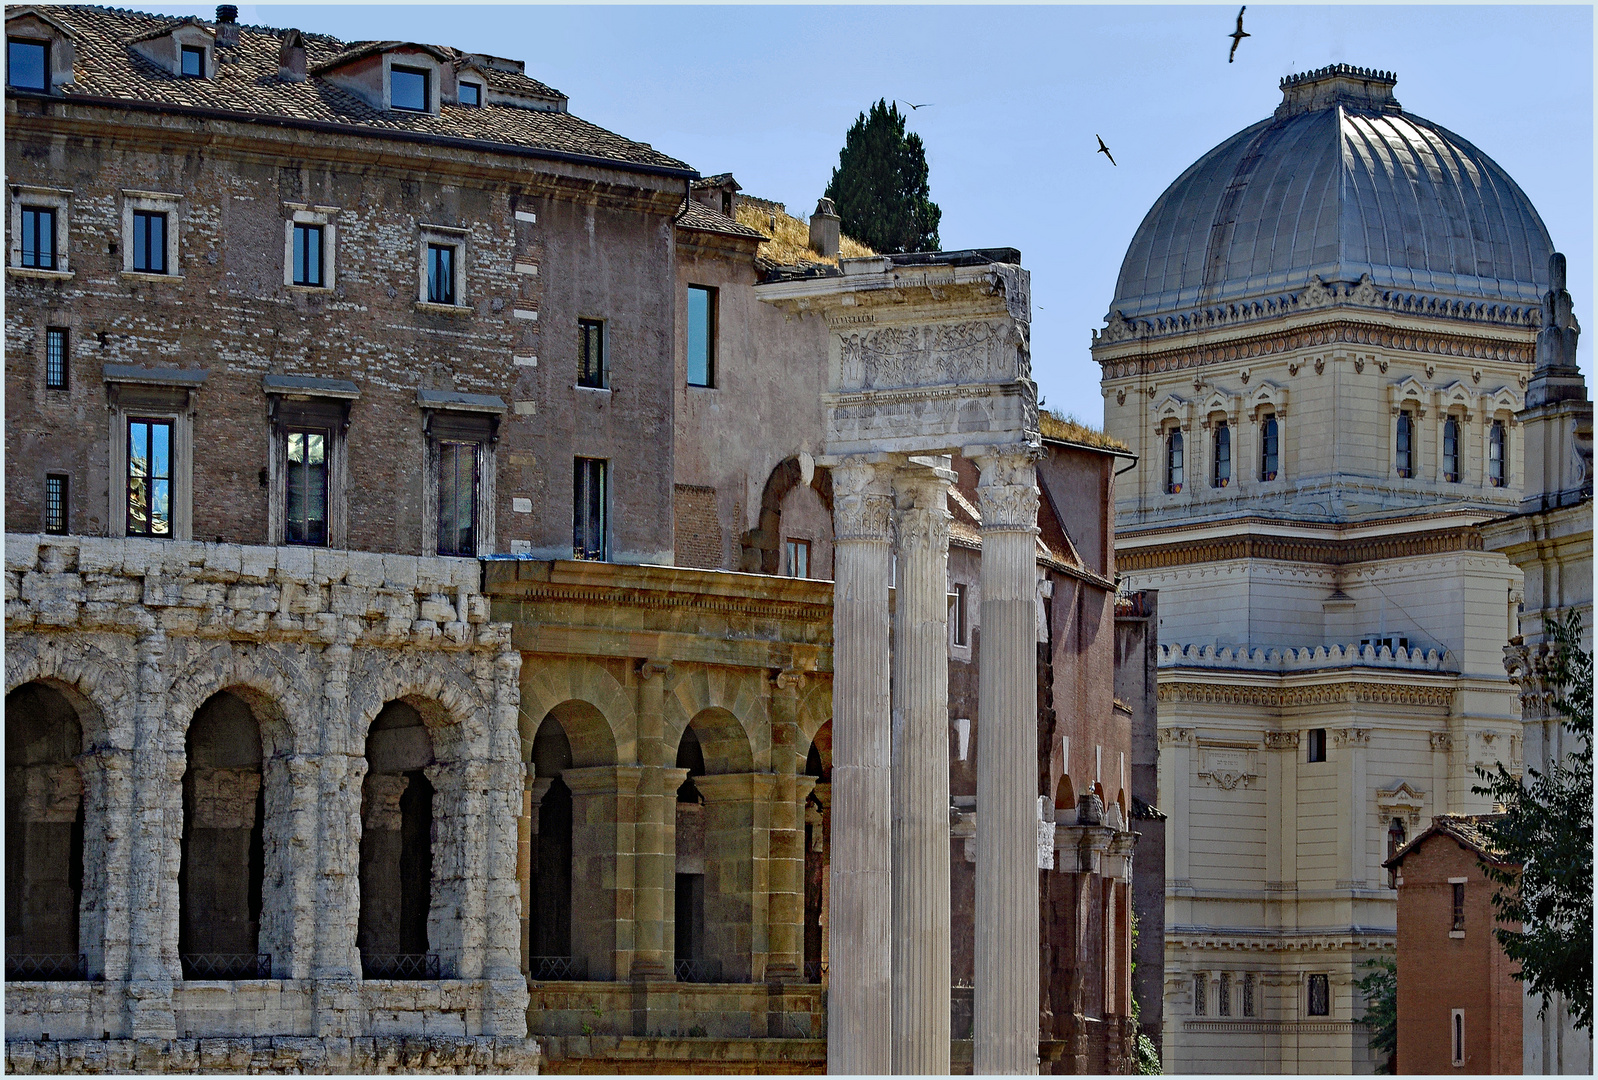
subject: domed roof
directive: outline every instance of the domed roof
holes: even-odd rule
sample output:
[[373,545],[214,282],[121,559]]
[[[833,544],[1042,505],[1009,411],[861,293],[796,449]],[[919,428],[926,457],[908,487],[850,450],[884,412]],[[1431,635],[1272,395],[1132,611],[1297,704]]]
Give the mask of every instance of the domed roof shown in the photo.
[[1278,296],[1304,288],[1314,275],[1326,282],[1356,282],[1365,274],[1380,289],[1536,306],[1546,290],[1551,240],[1533,205],[1506,172],[1484,153],[1452,132],[1403,110],[1390,92],[1397,79],[1391,74],[1337,65],[1283,80],[1284,101],[1272,118],[1248,127],[1204,155],[1164,192],[1140,225],[1124,260],[1111,309],[1131,318],[1187,311],[1247,298]]

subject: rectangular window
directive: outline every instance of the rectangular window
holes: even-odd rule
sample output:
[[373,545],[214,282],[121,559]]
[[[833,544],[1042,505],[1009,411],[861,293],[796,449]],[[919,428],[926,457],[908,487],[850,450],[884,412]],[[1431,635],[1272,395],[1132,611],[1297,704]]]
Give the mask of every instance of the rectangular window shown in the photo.
[[205,74],[205,51],[202,47],[186,46],[181,46],[181,76],[187,78],[203,78]]
[[1218,1015],[1225,1017],[1231,1015],[1231,1005],[1232,977],[1230,973],[1222,973],[1220,976],[1218,992]]
[[430,244],[428,248],[428,303],[455,305],[455,250],[452,245]]
[[459,82],[458,87],[458,98],[460,105],[468,107],[480,107],[482,90],[478,84],[469,82]]
[[787,568],[787,576],[795,578],[809,578],[810,541],[789,538],[786,542]]
[[394,66],[390,73],[390,102],[393,109],[425,112],[429,110],[428,73],[424,70]]
[[593,388],[602,388],[606,386],[604,347],[604,324],[602,320],[579,319],[579,362],[578,385]]
[[691,284],[688,288],[688,328],[687,381],[689,386],[710,387],[714,385],[715,367],[717,290]]
[[291,429],[287,431],[285,513],[285,543],[325,546],[328,535],[328,432],[324,429]]
[[1228,486],[1231,478],[1231,441],[1229,425],[1226,421],[1220,421],[1215,425],[1214,442],[1214,463],[1212,481],[1212,487],[1222,488]]
[[441,441],[438,445],[438,496],[439,520],[438,553],[442,555],[473,556],[477,554],[477,527],[480,475],[479,470],[479,444],[475,442]]
[[321,287],[325,282],[323,271],[323,227],[319,225],[295,223],[293,227],[293,260],[292,281],[294,285]]
[[1506,467],[1507,458],[1506,451],[1506,433],[1503,421],[1493,420],[1489,429],[1488,450],[1488,477],[1492,486],[1501,487],[1505,485],[1507,472]]
[[1329,999],[1329,977],[1325,974],[1313,974],[1308,977],[1308,1016],[1330,1016]]
[[45,354],[45,384],[47,389],[68,390],[69,366],[69,332],[67,328],[49,327],[46,331]]
[[1269,481],[1277,479],[1279,467],[1279,424],[1274,414],[1268,414],[1263,418],[1262,434],[1261,481]]
[[1256,1016],[1255,993],[1255,977],[1253,973],[1244,973],[1242,980],[1241,989],[1242,1005],[1241,1012],[1244,1017],[1251,1018]]
[[1451,1030],[1452,1064],[1458,1066],[1464,1064],[1463,1010],[1456,1009],[1451,1012]]
[[44,531],[49,534],[65,535],[68,531],[69,497],[69,477],[63,474],[47,474],[45,484],[45,514]]
[[1207,1015],[1207,976],[1203,973],[1196,973],[1193,978],[1194,1010],[1194,1015],[1201,1017]]
[[953,644],[963,647],[969,645],[968,608],[967,584],[956,584],[953,586],[954,596],[952,618]]
[[133,254],[132,269],[136,272],[167,274],[166,240],[167,215],[161,212],[141,211],[133,212]]
[[574,464],[574,559],[604,561],[607,556],[606,534],[607,474],[607,462],[599,459],[576,458]]
[[1443,463],[1444,481],[1452,483],[1460,483],[1462,472],[1460,462],[1460,428],[1458,420],[1452,416],[1445,420],[1443,438]]
[[1322,762],[1326,761],[1326,729],[1309,729],[1307,741],[1307,762],[1311,763]]
[[1401,478],[1409,478],[1413,476],[1414,422],[1409,412],[1401,412],[1397,419],[1396,435],[1395,468],[1397,475]]
[[1452,885],[1452,917],[1451,930],[1461,932],[1465,931],[1465,883],[1455,881]]
[[48,89],[48,45],[40,42],[14,40],[8,40],[8,85],[14,88],[43,91]]
[[169,539],[172,535],[172,422],[167,420],[132,418],[128,421],[127,475],[126,480],[127,518],[127,535]]
[[21,267],[52,270],[56,269],[56,210],[52,208],[24,206],[21,211]]

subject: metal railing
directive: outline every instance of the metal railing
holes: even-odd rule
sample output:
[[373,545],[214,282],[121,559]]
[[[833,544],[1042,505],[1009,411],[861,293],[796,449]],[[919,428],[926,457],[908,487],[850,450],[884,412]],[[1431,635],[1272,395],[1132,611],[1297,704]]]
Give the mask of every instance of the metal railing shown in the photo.
[[568,956],[530,956],[529,961],[529,978],[534,981],[557,980],[587,980],[587,958],[575,958]]
[[441,978],[441,967],[439,955],[431,953],[419,954],[374,954],[362,952],[361,958],[363,979],[418,980],[435,980]]
[[84,981],[88,979],[86,955],[82,954],[7,954],[5,972],[5,981]]
[[185,980],[242,980],[271,978],[271,954],[184,953],[180,956],[182,976]]
[[804,978],[807,983],[821,983],[827,970],[826,964],[822,961],[804,961]]
[[721,982],[722,966],[720,959],[675,959],[674,964],[674,976],[677,982],[706,983]]

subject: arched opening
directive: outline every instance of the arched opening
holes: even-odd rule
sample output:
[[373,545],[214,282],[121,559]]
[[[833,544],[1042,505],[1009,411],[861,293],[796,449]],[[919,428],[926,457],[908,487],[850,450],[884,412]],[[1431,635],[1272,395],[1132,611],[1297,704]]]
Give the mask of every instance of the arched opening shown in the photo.
[[81,778],[74,758],[84,750],[80,714],[64,694],[47,684],[32,681],[12,691],[5,699],[6,755],[6,980],[58,980],[87,978],[85,961],[80,952],[79,922],[83,882],[84,815]]
[[572,767],[572,750],[566,732],[553,714],[542,722],[532,743],[535,849],[530,863],[529,974],[533,979],[573,978],[571,938],[572,918],[572,793],[559,774]]
[[806,800],[804,811],[805,826],[803,953],[806,982],[821,983],[825,954],[825,940],[823,918],[826,900],[827,859],[826,808],[830,800],[823,785],[830,785],[831,763],[831,721],[823,725],[807,751],[803,775],[815,778],[815,786]]
[[740,722],[724,708],[704,709],[692,719],[679,738],[676,763],[690,773],[679,790],[677,809],[677,850],[674,928],[688,937],[675,939],[675,977],[682,982],[748,981],[752,977],[753,931],[752,899],[754,795],[752,751]]
[[440,977],[438,955],[430,951],[429,921],[432,904],[433,869],[434,789],[426,771],[435,761],[432,738],[418,709],[405,701],[392,701],[379,712],[368,731],[365,752],[368,767],[362,790],[362,829],[360,851],[360,905],[357,937],[364,979],[423,979]]
[[798,455],[786,459],[773,468],[763,488],[758,526],[741,534],[740,570],[768,574],[784,573],[789,554],[787,541],[791,539],[809,541],[809,573],[810,577],[830,576],[832,535],[831,522],[833,499],[831,478],[828,469],[813,466],[809,486],[814,495],[789,496],[795,488],[803,486],[804,468]]
[[186,736],[186,768],[182,783],[183,818],[179,878],[179,952],[184,979],[246,979],[271,977],[271,956],[259,952],[264,874],[264,836],[263,749],[259,722],[249,703],[234,693],[222,691],[209,698],[195,713]]
[[1077,799],[1073,783],[1069,774],[1062,774],[1057,784],[1054,797],[1055,819],[1058,823],[1061,819],[1074,822],[1077,809]]
[[676,792],[675,901],[675,956],[678,980],[689,981],[705,965],[705,915],[704,906],[705,856],[704,799],[694,779],[705,775],[705,759],[698,737],[690,725],[679,744],[674,766],[688,773]]

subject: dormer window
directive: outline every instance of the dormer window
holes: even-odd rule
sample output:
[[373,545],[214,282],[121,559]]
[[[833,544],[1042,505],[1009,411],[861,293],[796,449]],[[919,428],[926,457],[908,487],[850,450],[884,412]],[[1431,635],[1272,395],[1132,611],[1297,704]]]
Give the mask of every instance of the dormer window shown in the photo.
[[180,75],[185,78],[205,78],[205,50],[201,47],[183,45],[181,49],[181,58]]
[[7,79],[10,87],[18,89],[44,91],[49,89],[48,43],[38,41],[8,39]]
[[462,81],[458,85],[458,96],[459,104],[466,107],[482,107],[482,87],[479,83]]
[[390,69],[390,103],[392,108],[402,110],[424,112],[429,111],[429,97],[428,72],[421,69],[396,66]]

